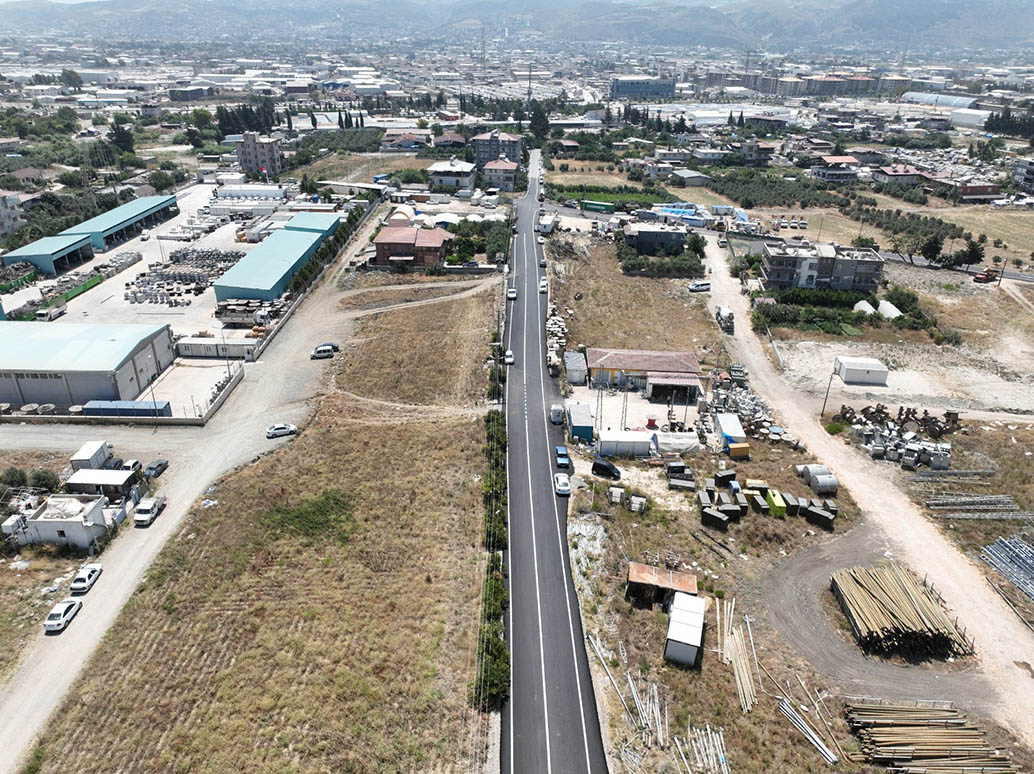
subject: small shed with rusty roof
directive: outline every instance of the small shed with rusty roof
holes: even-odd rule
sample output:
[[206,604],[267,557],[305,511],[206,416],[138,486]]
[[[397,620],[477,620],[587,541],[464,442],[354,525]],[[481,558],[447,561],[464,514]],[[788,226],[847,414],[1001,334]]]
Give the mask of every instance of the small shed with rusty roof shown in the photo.
[[625,599],[644,607],[650,607],[659,601],[666,610],[675,592],[697,595],[697,581],[695,575],[652,566],[636,562],[629,562],[625,595]]

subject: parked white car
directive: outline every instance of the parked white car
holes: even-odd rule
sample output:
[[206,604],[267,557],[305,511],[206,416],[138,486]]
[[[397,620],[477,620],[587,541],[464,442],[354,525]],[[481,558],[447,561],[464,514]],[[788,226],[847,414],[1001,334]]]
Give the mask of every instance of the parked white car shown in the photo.
[[518,297],[518,292],[516,288],[512,288],[512,287],[507,290],[507,299],[512,300],[516,300]]
[[545,241],[543,236],[539,236],[538,238],[537,236],[537,243],[541,245],[543,245]]
[[134,525],[138,527],[144,527],[149,526],[164,508],[166,501],[166,496],[162,494],[158,494],[154,496],[142,499],[138,504],[134,513]]
[[504,356],[503,361],[505,365],[513,365],[515,362],[515,358],[512,350],[506,350]]
[[557,495],[564,496],[569,496],[571,493],[570,479],[568,475],[564,473],[558,473],[553,476],[554,490]]
[[75,576],[70,585],[70,589],[72,593],[84,594],[89,591],[100,576],[103,570],[101,563],[91,563],[83,566]]
[[266,437],[269,439],[277,438],[290,435],[295,435],[298,431],[297,427],[291,424],[283,423],[270,425],[266,432]]
[[50,632],[59,632],[64,630],[82,607],[82,601],[75,598],[69,597],[56,604],[51,610],[43,624],[45,631]]

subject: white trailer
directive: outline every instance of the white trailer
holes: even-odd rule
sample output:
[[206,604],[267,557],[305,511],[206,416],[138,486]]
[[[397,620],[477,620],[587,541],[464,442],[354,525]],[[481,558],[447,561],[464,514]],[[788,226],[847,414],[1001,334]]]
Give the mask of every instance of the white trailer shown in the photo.
[[715,426],[716,432],[722,436],[726,443],[742,443],[746,442],[746,435],[741,423],[737,415],[730,413],[720,413],[715,415]]
[[94,441],[84,443],[80,448],[70,459],[72,470],[89,469],[101,469],[106,461],[112,457],[112,450],[106,441]]
[[627,431],[601,430],[598,439],[598,454],[603,457],[646,457],[652,454],[654,447],[654,434],[647,431]]
[[889,370],[883,363],[874,358],[837,356],[835,360],[835,370],[837,374],[845,384],[853,384],[887,386]]

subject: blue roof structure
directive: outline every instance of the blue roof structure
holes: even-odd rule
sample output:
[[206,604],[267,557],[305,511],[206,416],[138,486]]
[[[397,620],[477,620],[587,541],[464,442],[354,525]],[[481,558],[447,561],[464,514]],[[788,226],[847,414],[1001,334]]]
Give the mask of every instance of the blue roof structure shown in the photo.
[[323,234],[300,230],[290,230],[285,228],[274,232],[219,278],[214,284],[217,300],[221,301],[232,298],[273,300],[283,293],[294,274],[314,253],[324,238]]
[[106,237],[139,221],[148,216],[175,205],[177,199],[173,194],[162,196],[152,196],[135,199],[61,232],[62,235],[74,234],[91,236],[94,247],[99,250],[103,250],[105,246],[104,241]]
[[338,215],[331,213],[303,212],[295,215],[284,225],[283,229],[314,232],[326,236],[334,233],[341,223]]
[[3,261],[6,266],[18,262],[26,262],[31,263],[44,272],[50,274],[57,274],[54,261],[90,245],[91,240],[89,235],[73,234],[62,234],[56,236],[44,237],[7,253],[3,257]]
[[0,371],[81,372],[113,373],[132,353],[140,343],[153,337],[168,326],[164,324],[152,325],[45,322],[6,322],[0,322]]

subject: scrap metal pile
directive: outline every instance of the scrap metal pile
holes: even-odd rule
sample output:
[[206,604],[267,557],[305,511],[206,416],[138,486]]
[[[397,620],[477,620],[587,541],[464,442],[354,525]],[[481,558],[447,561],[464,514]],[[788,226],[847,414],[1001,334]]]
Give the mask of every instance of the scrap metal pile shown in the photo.
[[713,417],[720,413],[734,413],[740,420],[744,431],[749,438],[782,443],[795,449],[801,449],[801,444],[797,439],[774,421],[772,411],[766,402],[745,385],[747,377],[746,370],[741,366],[734,364],[728,369],[727,376],[717,380],[706,405],[700,407],[696,430],[702,439],[712,435],[714,424]]
[[855,636],[864,650],[886,656],[899,655],[911,660],[940,659],[971,654],[973,649],[972,643],[948,617],[929,587],[919,581],[900,565],[892,564],[884,567],[857,567],[835,571],[831,577],[831,588],[851,626]]
[[[865,407],[859,412],[846,405],[842,405],[839,412],[833,416],[833,421],[851,425],[853,437],[868,451],[873,459],[884,459],[894,462],[899,462],[904,469],[914,470],[921,465],[927,465],[936,470],[947,470],[950,466],[952,449],[950,443],[936,440],[959,429],[961,425],[958,412],[949,410],[941,417],[934,416],[924,409],[921,415],[916,408],[900,406],[894,416],[883,403]],[[935,440],[924,440],[923,435]]]
[[225,251],[214,249],[180,248],[170,254],[170,264],[154,264],[149,270],[138,275],[133,281],[125,283],[124,299],[132,303],[164,304],[173,307],[190,305],[192,296],[199,296],[219,277],[245,256],[241,251]]
[[952,706],[920,706],[866,700],[847,702],[845,711],[848,725],[859,738],[861,749],[847,756],[854,761],[886,766],[890,771],[902,774],[960,774],[967,772],[986,774],[1004,774],[1020,771],[1009,759],[987,744],[983,731]]
[[1018,537],[1007,539],[999,537],[996,542],[982,549],[981,555],[984,560],[1006,578],[1033,602],[1034,600],[1034,548],[1022,538]]
[[[566,321],[560,313],[556,303],[550,302],[546,322],[546,335],[547,365],[553,375],[559,374],[559,368],[563,361],[563,354],[567,345],[567,336],[568,330]],[[573,310],[566,309],[567,314],[573,314]]]

